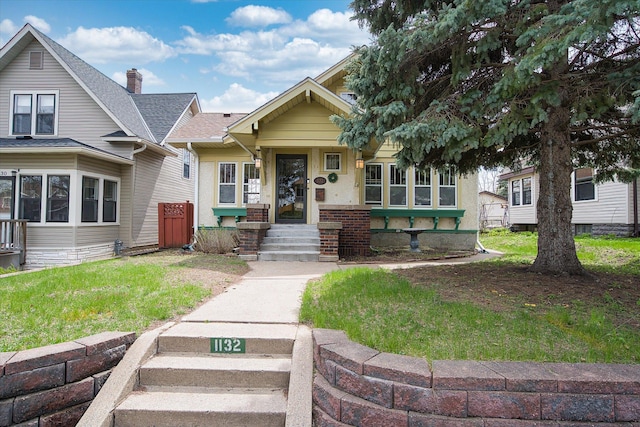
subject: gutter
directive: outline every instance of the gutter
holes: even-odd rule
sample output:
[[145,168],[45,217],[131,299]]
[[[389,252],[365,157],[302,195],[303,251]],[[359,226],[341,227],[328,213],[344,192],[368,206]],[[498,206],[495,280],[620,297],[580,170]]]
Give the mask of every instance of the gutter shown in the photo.
[[197,153],[193,148],[191,142],[187,142],[187,150],[194,155],[195,168],[194,169],[194,179],[195,183],[194,196],[194,203],[193,224],[194,229],[193,232],[194,236],[199,227],[199,170],[199,157]]

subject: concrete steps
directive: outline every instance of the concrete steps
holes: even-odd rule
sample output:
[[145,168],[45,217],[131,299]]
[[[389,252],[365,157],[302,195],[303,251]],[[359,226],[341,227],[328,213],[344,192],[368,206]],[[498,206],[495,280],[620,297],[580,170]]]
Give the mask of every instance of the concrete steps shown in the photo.
[[[292,353],[298,325],[273,324],[206,323],[183,322],[168,329],[158,337],[158,353],[144,363],[139,369],[139,386],[118,405],[114,413],[114,427],[209,426],[242,427],[261,426],[285,426],[287,414],[287,396],[290,380]],[[220,353],[229,350],[237,352]]]
[[320,238],[318,229],[315,225],[295,224],[272,224],[270,229],[267,232],[258,252],[258,261],[300,261],[315,262],[319,261],[320,251]]

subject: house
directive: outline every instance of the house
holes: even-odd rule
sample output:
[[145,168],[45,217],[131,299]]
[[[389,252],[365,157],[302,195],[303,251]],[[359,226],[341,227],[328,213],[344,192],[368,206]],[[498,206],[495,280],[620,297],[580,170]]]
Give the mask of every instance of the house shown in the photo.
[[[611,181],[598,184],[594,183],[594,171],[590,168],[575,169],[572,175],[571,186],[571,197],[573,205],[573,213],[572,222],[575,234],[630,236],[638,231],[638,210],[637,205],[640,194],[637,183],[626,183]],[[539,176],[534,167],[526,167],[518,171],[512,171],[502,174],[499,179],[508,181],[509,215],[508,222],[513,229],[535,231],[537,223],[537,203],[539,191]]]
[[507,198],[489,191],[481,191],[478,196],[479,206],[478,204],[480,229],[482,230],[499,227],[507,227],[508,211],[509,206]]
[[394,156],[396,149],[389,143],[373,144],[358,152],[337,143],[337,138],[341,131],[329,118],[333,115],[350,115],[354,95],[345,88],[346,65],[350,58],[346,58],[315,78],[306,78],[249,114],[223,114],[201,113],[190,123],[170,135],[167,142],[175,147],[192,151],[195,155],[198,169],[196,223],[201,227],[233,227],[247,220],[247,209],[261,208],[264,222],[271,224],[305,224],[313,226],[332,221],[329,211],[339,212],[342,218],[341,245],[348,230],[346,217],[357,211],[366,211],[366,235],[356,236],[365,252],[372,246],[409,245],[409,236],[401,231],[406,228],[425,228],[419,242],[430,247],[462,249],[473,249],[477,239],[478,222],[477,207],[477,179],[476,175],[461,177],[452,170],[436,171],[402,170],[397,167]]
[[190,169],[192,162],[191,153],[165,145],[166,136],[172,131],[186,124],[201,111],[196,93],[156,94],[141,94],[142,77],[136,69],[127,70],[127,89],[107,77],[27,23],[0,51],[0,195],[2,202],[0,220],[28,219],[26,268],[50,265],[67,264],[108,257],[121,248],[141,248],[158,245],[158,202],[176,203],[194,199],[194,182]]

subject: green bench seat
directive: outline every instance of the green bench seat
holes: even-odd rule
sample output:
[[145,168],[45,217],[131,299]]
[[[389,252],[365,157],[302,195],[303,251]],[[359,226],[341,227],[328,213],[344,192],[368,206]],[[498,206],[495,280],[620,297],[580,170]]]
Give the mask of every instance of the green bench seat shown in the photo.
[[241,217],[246,217],[247,213],[247,208],[227,207],[212,207],[213,214],[217,217],[218,228],[222,226],[222,222],[224,217],[234,217],[236,223],[238,223]]
[[437,229],[440,218],[455,218],[455,230],[458,230],[459,225],[464,214],[465,210],[451,209],[414,209],[392,208],[385,209],[379,208],[372,208],[370,216],[373,217],[380,217],[384,219],[384,230],[388,229],[389,220],[393,217],[405,217],[409,219],[409,228],[414,228],[415,218],[432,218],[434,223],[433,230]]

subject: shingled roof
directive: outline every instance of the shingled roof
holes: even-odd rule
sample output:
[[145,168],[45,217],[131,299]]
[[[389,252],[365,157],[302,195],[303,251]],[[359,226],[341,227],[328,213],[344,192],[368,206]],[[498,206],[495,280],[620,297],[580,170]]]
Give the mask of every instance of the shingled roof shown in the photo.
[[6,66],[14,58],[34,39],[38,40],[48,51],[69,73],[122,129],[129,136],[136,136],[150,142],[161,143],[180,117],[198,96],[194,93],[160,94],[133,94],[123,87],[29,24],[26,24],[16,36],[6,44],[0,53],[0,70]]

